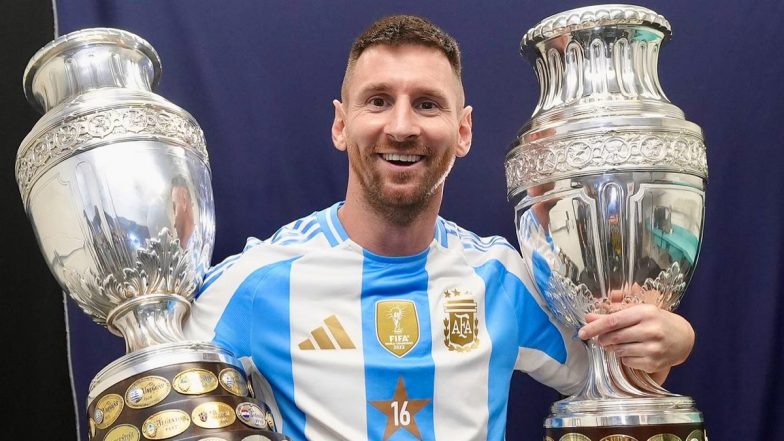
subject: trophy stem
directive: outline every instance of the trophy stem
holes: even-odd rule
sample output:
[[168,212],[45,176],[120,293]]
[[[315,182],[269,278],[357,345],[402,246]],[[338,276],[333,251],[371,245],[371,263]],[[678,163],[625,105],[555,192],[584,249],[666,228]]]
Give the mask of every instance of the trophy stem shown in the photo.
[[[586,342],[589,356],[589,375],[581,390],[574,396],[567,400],[572,401],[639,397],[652,396],[645,389],[640,390],[635,383],[629,381],[624,373],[624,368],[615,354],[607,352],[592,339]],[[641,377],[640,382],[647,385]],[[648,381],[655,383],[649,376]]]
[[629,396],[619,392],[614,386],[613,375],[611,372],[606,352],[592,339],[586,342],[589,358],[589,375],[581,391],[573,398],[582,399],[617,398],[623,398]]
[[605,353],[606,360],[613,382],[614,386],[627,396],[634,397],[650,397],[651,394],[647,393],[639,388],[632,382],[628,378],[624,373],[625,367],[615,353],[609,353],[601,349]]
[[186,340],[182,330],[182,324],[190,311],[190,303],[180,295],[172,294],[153,294],[134,298],[113,309],[107,317],[107,327],[114,334],[124,337],[126,344],[126,354],[151,346],[168,343],[177,343]]
[[638,388],[648,393],[661,396],[676,397],[680,395],[669,392],[665,389],[654,380],[651,377],[647,372],[638,369],[630,368],[626,366],[622,366],[624,374],[628,380]]

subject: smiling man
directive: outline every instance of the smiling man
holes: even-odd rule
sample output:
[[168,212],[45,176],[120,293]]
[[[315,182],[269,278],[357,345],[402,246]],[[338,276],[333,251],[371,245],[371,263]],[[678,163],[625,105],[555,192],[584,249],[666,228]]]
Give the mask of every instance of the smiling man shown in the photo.
[[[348,153],[350,169],[346,201],[338,214],[350,237],[370,251],[386,255],[406,255],[422,251],[432,240],[443,191],[443,184],[456,158],[467,155],[471,142],[471,107],[464,107],[464,96],[460,76],[460,60],[457,46],[444,35],[437,38],[429,46],[418,43],[426,36],[417,34],[400,38],[392,44],[375,43],[380,37],[371,29],[368,37],[360,38],[351,53],[342,89],[342,103],[334,100],[335,114],[332,135],[336,147]],[[388,24],[383,21],[375,25],[381,30]]]
[[[515,248],[501,237],[481,238],[438,216],[446,178],[455,160],[468,154],[472,133],[472,108],[464,105],[459,48],[453,39],[424,18],[394,15],[374,23],[352,46],[342,89],[342,101],[334,101],[333,143],[348,156],[349,172],[346,200],[284,226],[267,240],[250,239],[243,253],[215,266],[206,277],[185,332],[191,337],[215,341],[246,360],[258,374],[254,384],[275,412],[281,431],[297,440],[504,440],[510,379],[515,368],[564,393],[574,392],[587,371],[584,346],[552,321]],[[584,338],[599,335],[616,348],[631,342],[641,354],[655,360],[647,370],[664,372],[687,357],[694,340],[690,325],[677,315],[649,309],[631,308],[610,319],[600,318],[584,328]]]

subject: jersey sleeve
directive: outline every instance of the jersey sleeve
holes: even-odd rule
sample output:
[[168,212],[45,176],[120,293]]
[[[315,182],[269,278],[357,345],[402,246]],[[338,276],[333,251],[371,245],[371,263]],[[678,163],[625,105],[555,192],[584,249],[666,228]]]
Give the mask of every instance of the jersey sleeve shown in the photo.
[[507,270],[504,283],[504,289],[512,299],[518,324],[518,351],[515,368],[527,373],[534,379],[567,395],[576,392],[587,374],[587,354],[585,346],[576,335],[576,331],[561,324],[549,310],[542,296],[539,285],[545,283],[549,273],[547,268],[538,268],[543,263],[534,261],[532,265],[526,265],[517,252],[510,251],[504,255],[504,266]]
[[183,328],[186,338],[199,341],[209,341],[231,351],[236,357],[251,356],[250,339],[254,322],[252,318],[253,305],[256,294],[273,265],[282,258],[281,253],[275,251],[275,247],[263,242],[253,239],[248,241],[249,245],[241,254],[230,257],[214,267],[207,273],[192,305],[190,317],[186,321]]

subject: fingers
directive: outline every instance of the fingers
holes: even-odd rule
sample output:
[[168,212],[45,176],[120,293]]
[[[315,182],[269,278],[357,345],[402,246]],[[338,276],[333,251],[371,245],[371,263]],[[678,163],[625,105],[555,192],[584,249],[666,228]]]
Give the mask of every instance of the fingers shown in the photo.
[[605,347],[606,351],[615,353],[617,357],[623,365],[644,371],[650,374],[664,371],[670,367],[668,360],[656,354],[660,354],[659,348],[656,348],[649,344],[643,343],[633,343],[629,344]]
[[663,366],[659,360],[649,357],[622,357],[620,360],[622,364],[628,367],[640,370],[650,374],[656,373],[668,368],[668,366]]
[[674,313],[662,310],[652,305],[635,305],[626,309],[609,314],[589,314],[586,318],[587,323],[579,332],[579,337],[586,340],[594,338],[596,343],[621,358],[625,365],[650,372],[657,372],[665,368],[679,364],[686,360],[694,345],[694,332],[689,323],[682,317]]
[[581,328],[578,334],[581,339],[586,340],[613,331],[634,326],[645,320],[649,319],[651,315],[656,313],[658,309],[654,306],[650,305],[637,305],[609,314],[588,314],[586,317],[587,324]]

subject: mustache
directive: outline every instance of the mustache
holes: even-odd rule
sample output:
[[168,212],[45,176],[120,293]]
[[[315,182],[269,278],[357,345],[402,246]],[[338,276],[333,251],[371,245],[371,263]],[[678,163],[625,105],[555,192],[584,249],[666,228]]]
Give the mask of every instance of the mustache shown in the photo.
[[380,152],[389,153],[393,152],[410,153],[414,153],[428,156],[432,153],[432,148],[426,144],[417,140],[410,140],[412,141],[394,142],[385,142],[374,145],[372,150],[375,152]]

